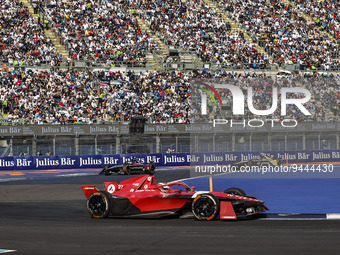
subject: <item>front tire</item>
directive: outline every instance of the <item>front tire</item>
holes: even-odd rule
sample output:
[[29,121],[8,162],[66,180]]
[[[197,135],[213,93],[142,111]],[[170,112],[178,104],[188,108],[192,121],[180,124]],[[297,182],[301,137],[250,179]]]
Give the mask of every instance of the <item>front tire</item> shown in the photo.
[[246,193],[241,189],[239,188],[234,187],[230,188],[224,191],[224,193],[229,194],[240,196],[246,196]]
[[197,219],[200,220],[212,220],[216,218],[219,213],[219,202],[218,198],[210,194],[200,194],[193,200],[192,205],[192,212]]
[[100,192],[95,192],[91,194],[87,201],[87,208],[92,218],[104,218],[108,217],[110,209],[110,206],[109,193],[104,191],[98,191]]

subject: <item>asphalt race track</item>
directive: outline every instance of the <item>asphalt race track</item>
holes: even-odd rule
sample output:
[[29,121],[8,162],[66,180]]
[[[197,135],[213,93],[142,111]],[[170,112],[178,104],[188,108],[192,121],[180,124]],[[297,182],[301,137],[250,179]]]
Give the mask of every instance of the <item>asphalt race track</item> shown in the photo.
[[[91,219],[85,205],[86,199],[79,185],[95,185],[102,189],[104,181],[120,181],[133,176],[105,176],[91,175],[87,176],[49,178],[43,178],[5,182],[0,183],[0,206],[1,210],[0,225],[0,254],[5,250],[16,250],[12,254],[242,254],[340,254],[340,220],[261,220],[223,221],[202,222],[191,219],[110,219]],[[156,173],[156,182],[165,182],[189,177],[189,170],[169,170]]]

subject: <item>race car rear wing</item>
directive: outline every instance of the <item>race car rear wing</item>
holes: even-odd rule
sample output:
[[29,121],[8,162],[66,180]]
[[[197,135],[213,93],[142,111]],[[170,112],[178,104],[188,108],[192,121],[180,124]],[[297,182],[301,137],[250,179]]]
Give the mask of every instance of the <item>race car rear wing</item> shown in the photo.
[[81,186],[82,189],[87,199],[88,198],[89,198],[91,194],[98,190],[95,186],[91,185],[93,186]]

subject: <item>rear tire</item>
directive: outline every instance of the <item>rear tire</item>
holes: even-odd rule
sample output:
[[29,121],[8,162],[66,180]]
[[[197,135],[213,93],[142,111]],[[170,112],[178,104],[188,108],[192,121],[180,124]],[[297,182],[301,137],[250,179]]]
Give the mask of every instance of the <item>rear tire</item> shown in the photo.
[[155,165],[156,164],[152,163],[149,165],[149,169],[144,172],[147,174],[151,174],[152,176],[155,172]]
[[242,168],[240,167],[244,167],[248,166],[248,164],[244,162],[240,163],[242,162],[234,162],[236,163],[232,164],[233,169],[239,170]]
[[111,175],[111,171],[109,170],[107,169],[109,169],[109,165],[106,165],[103,170],[106,176],[107,175]]
[[110,209],[110,206],[109,193],[105,191],[97,191],[99,192],[95,192],[91,195],[90,196],[87,201],[87,208],[92,218],[104,218],[108,217]]
[[129,166],[127,165],[123,165],[123,169],[122,169],[124,174],[126,175],[130,175],[131,174],[131,170]]
[[239,188],[234,187],[230,188],[224,191],[224,193],[229,194],[240,196],[246,196],[246,193],[241,189]]
[[218,198],[210,194],[200,194],[193,200],[192,205],[192,212],[197,219],[200,220],[212,220],[216,218],[219,213],[219,202]]

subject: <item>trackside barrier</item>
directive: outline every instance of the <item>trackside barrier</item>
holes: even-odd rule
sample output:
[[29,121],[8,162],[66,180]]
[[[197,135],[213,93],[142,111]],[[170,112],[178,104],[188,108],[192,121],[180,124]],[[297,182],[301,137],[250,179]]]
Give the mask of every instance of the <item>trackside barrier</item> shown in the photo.
[[[133,156],[142,163],[149,163],[153,161],[157,167],[200,165],[216,164],[223,165],[231,164],[236,161],[252,160],[259,158],[261,152],[212,152],[210,153],[169,153],[147,154],[94,155],[70,156],[39,156],[17,157],[0,157],[0,170],[34,170],[63,169],[86,168],[101,168],[107,165],[121,164],[128,160],[130,160]],[[340,162],[340,150],[321,150],[317,151],[306,151],[302,152],[296,151],[265,151],[263,152],[275,159],[282,158],[284,163],[294,164],[295,163],[333,162]]]

